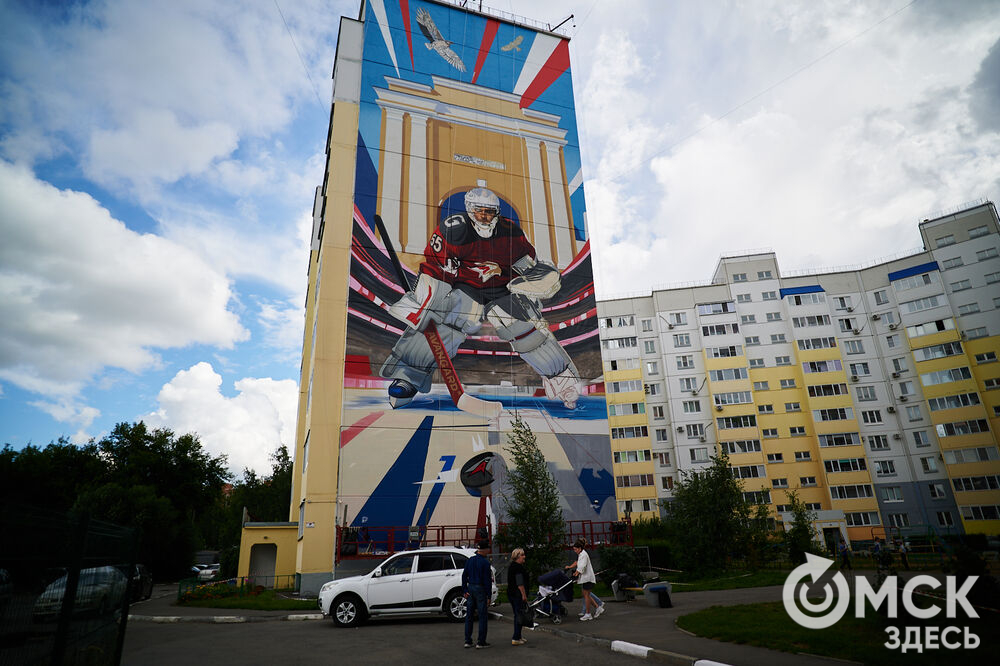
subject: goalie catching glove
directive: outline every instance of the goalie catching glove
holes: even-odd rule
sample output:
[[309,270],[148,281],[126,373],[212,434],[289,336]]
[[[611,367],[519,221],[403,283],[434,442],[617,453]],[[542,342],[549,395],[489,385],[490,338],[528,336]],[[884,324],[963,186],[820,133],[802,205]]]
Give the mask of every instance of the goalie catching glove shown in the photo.
[[555,295],[561,287],[561,275],[556,268],[548,264],[540,262],[535,262],[528,257],[524,257],[513,266],[521,275],[514,278],[508,283],[508,289],[511,293],[523,295],[536,299],[548,299]]

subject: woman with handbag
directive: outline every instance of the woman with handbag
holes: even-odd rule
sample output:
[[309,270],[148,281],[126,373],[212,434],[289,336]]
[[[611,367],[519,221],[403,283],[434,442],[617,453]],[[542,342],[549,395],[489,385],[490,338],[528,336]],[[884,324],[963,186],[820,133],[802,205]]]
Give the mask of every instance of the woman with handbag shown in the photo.
[[511,643],[516,646],[528,642],[522,636],[522,614],[526,611],[528,604],[528,596],[527,592],[528,582],[528,575],[523,563],[526,558],[525,551],[521,548],[515,548],[511,554],[511,561],[507,573],[507,594],[513,610],[514,630]]

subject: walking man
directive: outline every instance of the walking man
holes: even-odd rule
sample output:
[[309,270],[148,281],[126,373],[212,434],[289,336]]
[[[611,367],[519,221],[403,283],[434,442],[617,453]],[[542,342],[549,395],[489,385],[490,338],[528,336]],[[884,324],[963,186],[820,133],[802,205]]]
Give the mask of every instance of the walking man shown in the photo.
[[[481,540],[477,545],[477,550],[475,555],[467,560],[462,577],[462,583],[463,595],[466,599],[465,637],[464,648],[484,649],[491,645],[487,642],[487,624],[488,620],[487,609],[493,582],[492,569],[488,560],[485,556],[489,550],[489,541]],[[472,639],[473,617],[475,611],[479,613],[477,642],[473,644]]]
[[838,549],[840,555],[841,561],[839,569],[842,570],[847,569],[853,571],[853,568],[850,559],[849,548],[844,538],[841,536]]

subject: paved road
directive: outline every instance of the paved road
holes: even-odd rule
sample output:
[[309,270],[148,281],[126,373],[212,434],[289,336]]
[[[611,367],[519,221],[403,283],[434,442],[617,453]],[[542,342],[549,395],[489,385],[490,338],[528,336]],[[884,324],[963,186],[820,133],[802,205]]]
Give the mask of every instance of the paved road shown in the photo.
[[122,663],[128,666],[176,666],[180,664],[269,664],[320,665],[358,663],[386,663],[442,666],[449,663],[518,664],[539,664],[588,663],[637,665],[635,658],[611,652],[608,647],[575,641],[542,632],[526,632],[527,644],[516,647],[510,645],[512,625],[500,622],[492,623],[489,639],[493,646],[485,650],[463,649],[463,626],[436,618],[373,621],[357,629],[339,629],[330,621],[275,621],[234,624],[129,622]]

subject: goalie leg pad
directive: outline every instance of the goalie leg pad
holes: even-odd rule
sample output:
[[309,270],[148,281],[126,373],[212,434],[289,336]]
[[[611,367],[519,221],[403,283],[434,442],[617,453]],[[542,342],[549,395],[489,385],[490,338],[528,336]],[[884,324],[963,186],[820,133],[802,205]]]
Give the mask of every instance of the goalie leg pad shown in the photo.
[[[403,379],[417,387],[419,392],[424,393],[430,391],[432,375],[437,368],[437,364],[426,339],[423,334],[412,329],[407,329],[394,346],[392,351],[379,370],[379,376],[391,379]],[[446,325],[439,325],[438,330],[449,357],[453,357],[466,337],[463,332]]]
[[533,322],[516,319],[499,307],[495,306],[490,309],[489,319],[496,329],[499,337],[510,343],[514,351],[539,374],[544,377],[554,376],[564,371],[571,363],[569,356],[540,320]]

